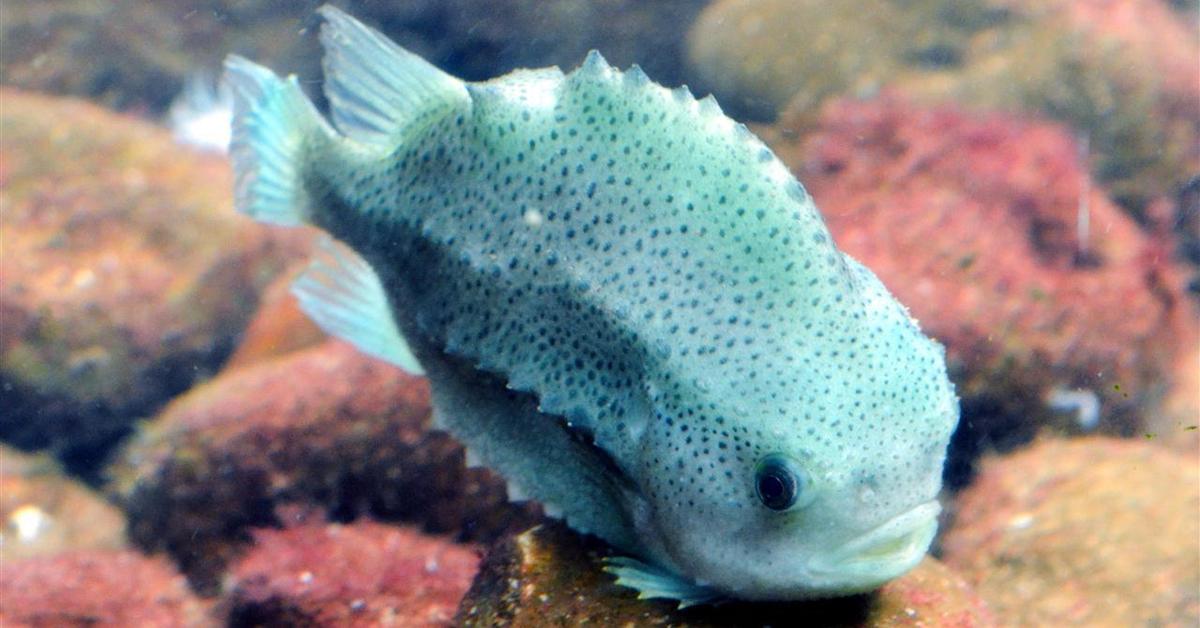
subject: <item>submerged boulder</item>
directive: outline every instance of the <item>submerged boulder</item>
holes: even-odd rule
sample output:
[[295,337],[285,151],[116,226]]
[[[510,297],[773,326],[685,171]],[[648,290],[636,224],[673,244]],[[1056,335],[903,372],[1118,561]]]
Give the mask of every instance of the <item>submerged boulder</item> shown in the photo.
[[712,3],[697,20],[689,36],[689,57],[702,86],[714,90],[724,105],[742,115],[768,121],[781,114],[807,127],[830,99],[870,95],[889,88],[926,104],[952,104],[1022,116],[1060,120],[1077,133],[1095,179],[1104,184],[1122,207],[1143,222],[1154,222],[1152,203],[1171,196],[1200,165],[1200,53],[1194,13],[1175,12],[1162,0],[984,0],[848,1],[831,4],[814,0],[722,0]]
[[262,625],[371,626],[389,625],[420,626],[448,625],[480,562],[475,549],[412,530],[362,520],[348,524],[325,524],[318,520],[289,526],[283,530],[261,529],[253,531],[254,545],[230,570],[229,591],[220,605],[230,626]]
[[209,604],[198,598],[188,589],[185,579],[171,568],[168,562],[160,558],[149,558],[132,551],[108,551],[93,550],[66,553],[55,556],[0,561],[0,626],[140,626],[160,628],[214,626],[219,625],[209,614]]
[[0,526],[0,547],[4,560],[56,555],[77,550],[118,550],[126,547],[124,514],[90,489],[66,475],[59,466],[45,456],[30,456],[0,445]]
[[956,519],[943,541],[944,560],[972,583],[1002,619],[1015,625],[1190,625],[1200,616],[1200,463],[1195,451],[1183,456],[1150,442],[1090,437],[1071,441],[1048,439],[1011,456],[988,458],[976,483],[959,496]]
[[83,103],[7,90],[0,92],[4,105],[0,112],[0,235],[3,239],[4,261],[0,268],[0,382],[5,410],[0,415],[0,439],[25,449],[51,449],[73,472],[94,473],[115,441],[128,432],[132,424],[219,367],[254,310],[261,289],[305,247],[302,233],[268,229],[233,213],[230,171],[224,159],[192,153],[176,145],[165,130]]
[[537,508],[508,504],[503,480],[483,469],[466,469],[463,448],[446,434],[431,430],[428,383],[360,353],[338,340],[228,371],[173,401],[123,452],[110,474],[115,478],[110,488],[129,513],[131,539],[145,550],[169,552],[200,591],[215,592],[227,563],[251,545],[250,528],[278,525],[277,508],[294,503],[312,505],[331,519],[345,521],[362,515],[419,523],[428,531],[451,535],[461,540],[488,540],[512,526],[523,526],[537,520]]

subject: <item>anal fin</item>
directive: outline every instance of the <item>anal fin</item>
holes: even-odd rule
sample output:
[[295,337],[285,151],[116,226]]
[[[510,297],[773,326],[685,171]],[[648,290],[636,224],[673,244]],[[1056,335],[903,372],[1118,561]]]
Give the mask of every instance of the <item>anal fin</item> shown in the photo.
[[293,284],[292,291],[298,300],[301,308],[321,329],[333,336],[349,342],[362,352],[393,364],[412,374],[421,375],[424,371],[399,330],[383,285],[370,265],[349,248],[329,238],[320,238],[317,249],[317,254],[309,267]]

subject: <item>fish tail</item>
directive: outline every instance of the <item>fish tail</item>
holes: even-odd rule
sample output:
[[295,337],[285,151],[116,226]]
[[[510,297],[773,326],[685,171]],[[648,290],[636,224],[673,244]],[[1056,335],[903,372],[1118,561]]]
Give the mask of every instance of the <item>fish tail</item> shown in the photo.
[[235,174],[235,203],[238,210],[263,222],[294,226],[307,223],[312,215],[311,202],[302,180],[308,150],[315,139],[332,136],[332,130],[300,88],[294,75],[284,79],[263,67],[235,54],[226,58],[224,80],[234,94],[233,128],[230,152]]

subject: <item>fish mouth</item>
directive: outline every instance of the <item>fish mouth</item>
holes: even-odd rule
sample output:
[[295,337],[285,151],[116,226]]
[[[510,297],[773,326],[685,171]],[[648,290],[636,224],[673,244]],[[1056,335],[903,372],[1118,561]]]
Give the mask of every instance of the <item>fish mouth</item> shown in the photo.
[[882,524],[852,539],[830,553],[815,560],[811,566],[813,571],[834,579],[852,579],[862,584],[870,583],[870,588],[899,576],[915,566],[924,556],[937,530],[937,516],[941,509],[940,504],[935,500],[931,500],[893,517]]

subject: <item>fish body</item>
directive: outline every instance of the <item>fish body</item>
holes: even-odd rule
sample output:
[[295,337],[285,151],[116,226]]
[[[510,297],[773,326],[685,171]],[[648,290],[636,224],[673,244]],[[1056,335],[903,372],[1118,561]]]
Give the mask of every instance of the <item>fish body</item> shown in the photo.
[[725,597],[784,601],[867,591],[913,567],[924,554],[935,532],[942,463],[959,412],[940,346],[928,339],[870,271],[837,250],[811,199],[782,163],[753,134],[724,115],[714,101],[654,84],[638,68],[618,72],[593,51],[576,71],[520,70],[487,82],[465,84],[334,9],[325,6],[322,34],[332,125],[320,117],[295,83],[238,57],[227,62],[227,79],[236,93],[233,159],[239,209],[266,222],[317,225],[339,240],[296,284],[301,304],[324,329],[432,381],[435,420],[465,443],[472,456],[506,476],[513,498],[534,497],[576,529],[600,536],[628,555],[612,563],[620,581],[650,595],[697,603]]

